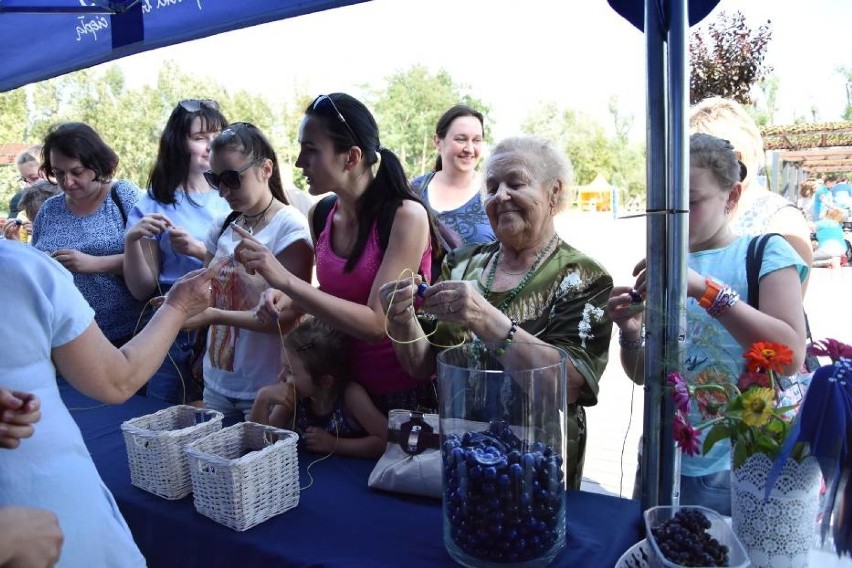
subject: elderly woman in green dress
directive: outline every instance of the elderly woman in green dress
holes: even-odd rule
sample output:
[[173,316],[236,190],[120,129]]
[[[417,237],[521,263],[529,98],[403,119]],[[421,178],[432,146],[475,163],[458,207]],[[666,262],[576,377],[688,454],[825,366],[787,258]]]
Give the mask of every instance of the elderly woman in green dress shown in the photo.
[[[455,345],[473,339],[505,345],[505,352],[523,360],[526,344],[544,343],[561,348],[568,353],[567,392],[568,401],[566,478],[570,487],[580,487],[586,435],[584,406],[596,405],[599,380],[606,365],[612,325],[604,312],[613,281],[601,264],[559,239],[553,219],[569,200],[572,172],[570,161],[548,141],[534,137],[520,137],[503,140],[493,150],[485,166],[484,206],[497,240],[491,243],[467,245],[446,256],[440,281],[422,292],[423,300],[415,314],[414,301],[420,282],[419,276],[385,284],[380,293],[388,318],[388,330],[393,339],[395,352],[411,376],[427,379],[435,374],[437,346]],[[547,363],[536,359],[536,367]],[[434,335],[423,337],[434,329]]]

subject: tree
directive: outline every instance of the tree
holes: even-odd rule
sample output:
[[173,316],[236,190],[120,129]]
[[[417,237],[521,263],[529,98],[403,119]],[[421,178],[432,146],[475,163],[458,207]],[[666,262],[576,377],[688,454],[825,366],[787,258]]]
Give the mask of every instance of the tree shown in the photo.
[[760,127],[771,126],[775,124],[775,116],[778,110],[778,106],[777,97],[779,89],[779,78],[775,75],[769,75],[758,82],[760,98],[756,100],[754,106],[750,106],[746,107]]
[[842,118],[846,121],[852,121],[852,67],[841,67],[836,70],[839,74],[845,77],[845,86],[847,103]]
[[551,141],[569,157],[574,168],[575,186],[590,183],[599,172],[629,196],[642,196],[645,191],[645,168],[643,147],[632,144],[627,140],[632,117],[622,115],[617,104],[617,99],[611,99],[609,108],[616,127],[616,137],[608,138],[604,128],[588,115],[571,109],[562,109],[554,102],[546,102],[531,110],[521,127],[523,132],[545,138]]
[[435,154],[433,140],[436,122],[446,110],[456,104],[466,104],[478,110],[485,116],[486,138],[491,121],[488,116],[490,109],[484,102],[465,93],[466,87],[455,83],[445,69],[432,73],[424,65],[416,65],[406,70],[401,71],[387,78],[386,88],[372,90],[367,98],[380,126],[381,143],[396,153],[409,175],[413,177],[431,169]]
[[690,85],[690,100],[693,104],[711,96],[719,96],[732,99],[749,106],[752,102],[751,88],[773,70],[764,61],[768,45],[771,39],[771,29],[769,20],[755,31],[746,25],[744,15],[738,11],[731,15],[721,11],[716,21],[708,24],[706,28],[700,27],[690,35],[689,53],[691,66]]
[[617,98],[613,97],[608,104],[616,133],[612,138],[607,137],[605,129],[586,114],[570,109],[561,109],[553,102],[544,103],[530,112],[522,126],[522,131],[549,139],[565,152],[570,159],[574,168],[575,184],[579,186],[591,182],[598,173],[602,174],[621,190],[622,195],[633,202],[645,195],[645,167],[644,146],[630,143],[628,136],[633,120],[632,115],[623,115],[618,106]]

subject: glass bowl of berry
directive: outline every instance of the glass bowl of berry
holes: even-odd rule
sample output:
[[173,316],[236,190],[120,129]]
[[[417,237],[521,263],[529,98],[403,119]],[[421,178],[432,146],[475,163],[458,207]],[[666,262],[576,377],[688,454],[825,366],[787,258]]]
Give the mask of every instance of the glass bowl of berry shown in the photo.
[[724,518],[713,510],[698,506],[657,506],[646,510],[644,514],[647,541],[651,551],[650,567],[674,568],[689,567],[709,568],[721,566],[735,568],[744,568],[751,565],[747,552]]

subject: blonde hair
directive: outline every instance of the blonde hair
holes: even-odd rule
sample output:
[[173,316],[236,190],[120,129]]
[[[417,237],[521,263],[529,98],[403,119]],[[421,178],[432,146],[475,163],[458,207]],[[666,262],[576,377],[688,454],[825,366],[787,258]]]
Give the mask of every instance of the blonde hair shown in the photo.
[[845,220],[845,215],[843,211],[839,209],[835,208],[829,208],[824,215],[824,218],[841,223]]
[[738,102],[720,97],[712,97],[701,101],[690,108],[689,128],[691,133],[703,133],[712,135],[729,141],[740,155],[740,160],[745,164],[748,173],[743,182],[743,190],[747,189],[758,172],[765,164],[765,157],[762,137],[755,121]]

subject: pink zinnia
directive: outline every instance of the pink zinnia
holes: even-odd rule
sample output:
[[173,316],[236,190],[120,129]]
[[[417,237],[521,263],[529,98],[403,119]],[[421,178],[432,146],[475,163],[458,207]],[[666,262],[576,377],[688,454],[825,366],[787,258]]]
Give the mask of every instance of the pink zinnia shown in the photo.
[[683,452],[690,456],[698,455],[700,447],[700,431],[689,425],[680,413],[675,413],[675,418],[673,426],[673,434],[676,442]]
[[688,386],[680,373],[673,371],[667,377],[667,382],[672,388],[672,397],[677,410],[685,414],[688,412],[689,401],[690,399]]
[[764,373],[744,371],[740,376],[739,380],[737,383],[737,388],[742,392],[744,392],[751,387],[766,388],[771,388],[771,383],[768,376]]

